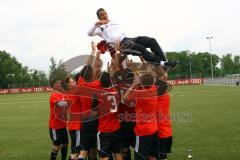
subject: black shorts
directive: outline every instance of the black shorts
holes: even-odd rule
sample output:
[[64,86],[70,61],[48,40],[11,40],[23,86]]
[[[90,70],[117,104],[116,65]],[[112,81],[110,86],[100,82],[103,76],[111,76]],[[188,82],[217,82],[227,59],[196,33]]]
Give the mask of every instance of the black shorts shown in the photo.
[[62,144],[68,144],[68,136],[67,129],[65,128],[57,129],[53,129],[49,128],[49,131],[50,137],[52,141],[53,145],[58,146]]
[[123,148],[129,148],[130,146],[134,147],[135,146],[135,142],[136,136],[134,132],[135,123],[131,122],[121,122],[121,126],[120,131],[121,129],[121,135],[123,138]]
[[113,154],[111,153],[121,153],[122,147],[122,137],[120,131],[120,130],[117,131],[109,133],[104,133],[98,132],[97,137],[97,144],[99,157],[103,158],[105,157],[109,157]]
[[79,153],[81,149],[81,148],[80,142],[81,143],[80,139],[81,141],[80,137],[81,131],[79,130],[69,130],[69,132],[71,140],[71,153],[74,154]]
[[97,143],[97,132],[93,132],[85,131],[81,130],[80,139],[81,139],[80,143],[81,147],[81,150],[88,151],[90,151],[90,149],[95,148]]
[[148,159],[148,155],[149,156],[157,157],[158,153],[158,139],[156,134],[152,134],[154,135],[142,136],[136,136],[135,153],[134,159],[137,160],[144,160]]
[[158,138],[158,144],[159,142],[158,149],[158,153],[171,153],[172,140],[172,136],[165,138]]

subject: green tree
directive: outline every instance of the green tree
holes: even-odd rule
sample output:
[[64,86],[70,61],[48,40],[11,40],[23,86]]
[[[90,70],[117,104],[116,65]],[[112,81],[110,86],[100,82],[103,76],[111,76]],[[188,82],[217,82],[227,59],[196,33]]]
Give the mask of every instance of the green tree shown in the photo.
[[9,84],[13,84],[17,82],[21,72],[22,65],[17,61],[15,57],[10,57],[12,56],[8,53],[4,51],[0,51],[0,88],[7,88]]
[[221,60],[221,67],[224,75],[231,74],[235,73],[234,72],[235,67],[234,62],[232,59],[232,54],[226,54],[228,55],[224,55]]
[[[172,79],[185,78],[189,78],[192,76],[190,75],[191,73],[193,78],[204,77],[210,77],[211,75],[211,54],[207,53],[209,52],[201,53],[196,53],[188,51],[183,51],[181,52],[168,52],[167,54],[167,58],[170,60],[179,60],[180,62],[180,64],[175,68],[169,72],[169,77]],[[212,58],[213,70],[214,76],[217,75],[219,75],[219,70],[217,66],[217,63],[218,65],[220,59],[216,54],[212,54]]]
[[203,65],[203,64],[200,57],[195,53],[191,53],[189,56],[191,63],[191,68],[193,76],[193,78],[197,78],[202,77]]
[[212,54],[212,55],[208,53],[209,52],[205,52],[203,53],[199,53],[197,54],[200,59],[202,63],[201,74],[204,77],[210,77],[211,75],[211,56],[212,56],[212,60],[213,72],[214,77],[217,73],[217,64],[218,64],[220,59],[216,54]]
[[57,67],[57,62],[54,57],[51,57],[50,59],[50,63],[51,63],[49,67],[50,71],[49,72],[49,76]]
[[24,66],[19,62],[17,60],[14,56],[12,56],[8,53],[4,51],[0,51],[0,88],[11,88],[24,87],[28,87],[30,86],[26,84],[33,84],[31,85],[40,84],[42,85],[47,83],[47,78],[46,74],[42,71],[34,70],[33,74],[31,71],[31,70],[28,69],[28,67]]
[[236,74],[240,74],[240,56],[235,55],[234,58],[234,73]]
[[59,60],[58,64],[57,62],[58,61],[53,58],[55,57],[51,57],[50,60],[51,63],[49,69],[50,69],[49,74],[49,83],[52,84],[57,80],[63,80],[68,76],[68,72],[65,69],[65,67],[62,60]]

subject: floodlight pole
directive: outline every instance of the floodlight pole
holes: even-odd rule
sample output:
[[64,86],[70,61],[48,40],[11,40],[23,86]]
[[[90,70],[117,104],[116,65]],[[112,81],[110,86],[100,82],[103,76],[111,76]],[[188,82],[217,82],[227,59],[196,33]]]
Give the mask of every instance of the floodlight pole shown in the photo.
[[211,44],[211,39],[214,37],[207,37],[205,38],[209,40],[209,42],[210,54],[211,68],[211,74],[213,80],[213,68],[212,57]]

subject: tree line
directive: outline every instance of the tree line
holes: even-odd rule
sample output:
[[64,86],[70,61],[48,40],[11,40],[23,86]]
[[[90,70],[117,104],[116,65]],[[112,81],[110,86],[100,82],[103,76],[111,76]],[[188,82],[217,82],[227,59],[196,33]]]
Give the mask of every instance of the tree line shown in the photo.
[[[215,54],[211,54],[207,52],[198,52],[198,53],[187,51],[183,51],[181,52],[167,52],[166,54],[168,59],[171,60],[179,60],[180,64],[174,69],[169,72],[169,78],[172,79],[194,78],[202,78],[211,77],[211,70],[213,70],[213,76],[216,77],[223,77],[227,75],[236,74],[240,74],[240,56],[238,55],[227,54],[220,57],[219,56]],[[211,65],[211,58],[212,60],[212,68]]]
[[47,74],[43,71],[42,71],[35,69],[30,69],[26,66],[24,66],[15,58],[17,57],[12,56],[8,53],[4,51],[0,51],[0,88],[16,88],[37,86],[41,86],[48,85],[48,79]]
[[[238,55],[227,54],[221,57],[215,54],[210,54],[207,52],[202,53],[200,52],[197,53],[188,51],[184,51],[180,52],[167,52],[166,55],[169,60],[177,60],[181,63],[177,67],[169,72],[169,78],[172,79],[197,78],[211,77],[211,57],[212,59],[212,63],[213,73],[214,77],[222,77],[226,75],[235,74],[240,74],[240,56]],[[15,57],[4,51],[0,51],[0,88],[15,88],[22,87],[43,86],[48,85],[48,76],[52,71],[58,65],[55,59],[52,56],[50,59],[49,73],[35,69],[30,69],[26,66],[23,66]]]

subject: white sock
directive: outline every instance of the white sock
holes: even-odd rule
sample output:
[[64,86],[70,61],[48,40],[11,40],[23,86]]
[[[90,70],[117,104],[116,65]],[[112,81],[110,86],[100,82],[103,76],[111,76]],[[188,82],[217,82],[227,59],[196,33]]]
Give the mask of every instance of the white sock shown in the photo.
[[160,61],[160,66],[164,66],[165,62],[168,62],[166,61]]

